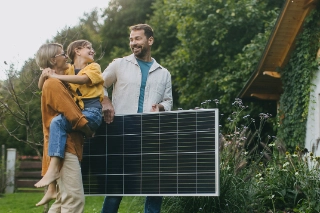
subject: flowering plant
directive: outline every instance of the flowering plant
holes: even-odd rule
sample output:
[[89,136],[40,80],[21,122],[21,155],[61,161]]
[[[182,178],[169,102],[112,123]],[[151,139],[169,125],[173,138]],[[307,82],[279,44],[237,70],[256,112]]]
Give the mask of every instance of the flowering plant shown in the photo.
[[[235,99],[233,106],[236,110],[230,115],[226,119],[224,130],[220,134],[220,197],[174,197],[169,199],[165,199],[164,211],[169,207],[170,210],[178,213],[199,212],[275,212],[320,212],[320,172],[319,170],[320,158],[297,146],[294,152],[290,153],[286,150],[285,145],[279,142],[276,137],[264,133],[264,127],[269,121],[272,115],[267,113],[261,113],[255,118],[253,118],[245,112],[248,107],[244,106],[241,99]],[[208,107],[211,101],[205,101],[201,105]],[[218,99],[213,102],[218,104]]]

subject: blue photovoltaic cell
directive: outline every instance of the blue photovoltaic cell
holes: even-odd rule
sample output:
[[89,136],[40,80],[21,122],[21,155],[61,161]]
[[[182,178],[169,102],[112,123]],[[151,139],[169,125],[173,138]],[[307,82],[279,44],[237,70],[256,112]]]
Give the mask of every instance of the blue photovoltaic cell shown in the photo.
[[95,137],[85,142],[82,164],[82,172],[85,194],[90,195],[129,195],[142,196],[149,195],[172,196],[176,195],[193,196],[197,195],[214,196],[219,196],[219,164],[218,141],[218,109],[202,109],[198,110],[176,111],[156,113],[144,113],[125,115],[116,115],[112,124],[103,123],[96,133]]

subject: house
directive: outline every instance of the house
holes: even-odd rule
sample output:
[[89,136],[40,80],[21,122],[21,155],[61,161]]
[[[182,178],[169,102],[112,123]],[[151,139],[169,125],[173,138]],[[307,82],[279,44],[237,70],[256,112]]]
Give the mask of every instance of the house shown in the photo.
[[[282,9],[260,60],[256,69],[252,74],[246,84],[240,92],[238,96],[242,99],[258,99],[268,101],[275,101],[279,104],[280,96],[284,93],[280,74],[278,71],[286,66],[290,58],[290,54],[295,48],[295,41],[297,36],[302,29],[302,26],[309,12],[315,8],[317,0],[286,0]],[[311,90],[309,108],[306,131],[305,146],[308,150],[313,152],[316,156],[320,156],[320,149],[319,145],[320,139],[320,69],[314,78],[312,83],[316,85],[312,92]]]

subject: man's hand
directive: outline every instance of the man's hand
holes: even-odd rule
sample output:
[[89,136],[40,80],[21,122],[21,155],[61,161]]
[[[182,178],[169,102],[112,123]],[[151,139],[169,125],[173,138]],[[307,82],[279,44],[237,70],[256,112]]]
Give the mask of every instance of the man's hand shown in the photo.
[[114,108],[110,99],[106,96],[104,96],[104,98],[102,102],[101,101],[102,106],[102,110],[104,117],[104,119],[107,124],[111,124],[109,123],[113,122],[115,111],[114,113]]
[[88,139],[94,137],[95,132],[93,132],[87,124],[80,130],[84,133],[85,137],[86,138]]
[[151,109],[150,112],[154,112],[165,111],[164,108],[164,106],[160,104],[153,104]]

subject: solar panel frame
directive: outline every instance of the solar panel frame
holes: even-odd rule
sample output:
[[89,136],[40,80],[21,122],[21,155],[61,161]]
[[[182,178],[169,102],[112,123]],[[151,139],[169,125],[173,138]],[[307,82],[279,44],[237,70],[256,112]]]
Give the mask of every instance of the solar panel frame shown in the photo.
[[86,196],[183,196],[219,196],[220,191],[219,182],[219,126],[218,109],[200,109],[196,110],[184,110],[163,112],[141,113],[121,115],[116,115],[113,123],[107,125],[103,123],[97,131],[95,137],[85,142],[83,158],[81,163],[84,188]]

